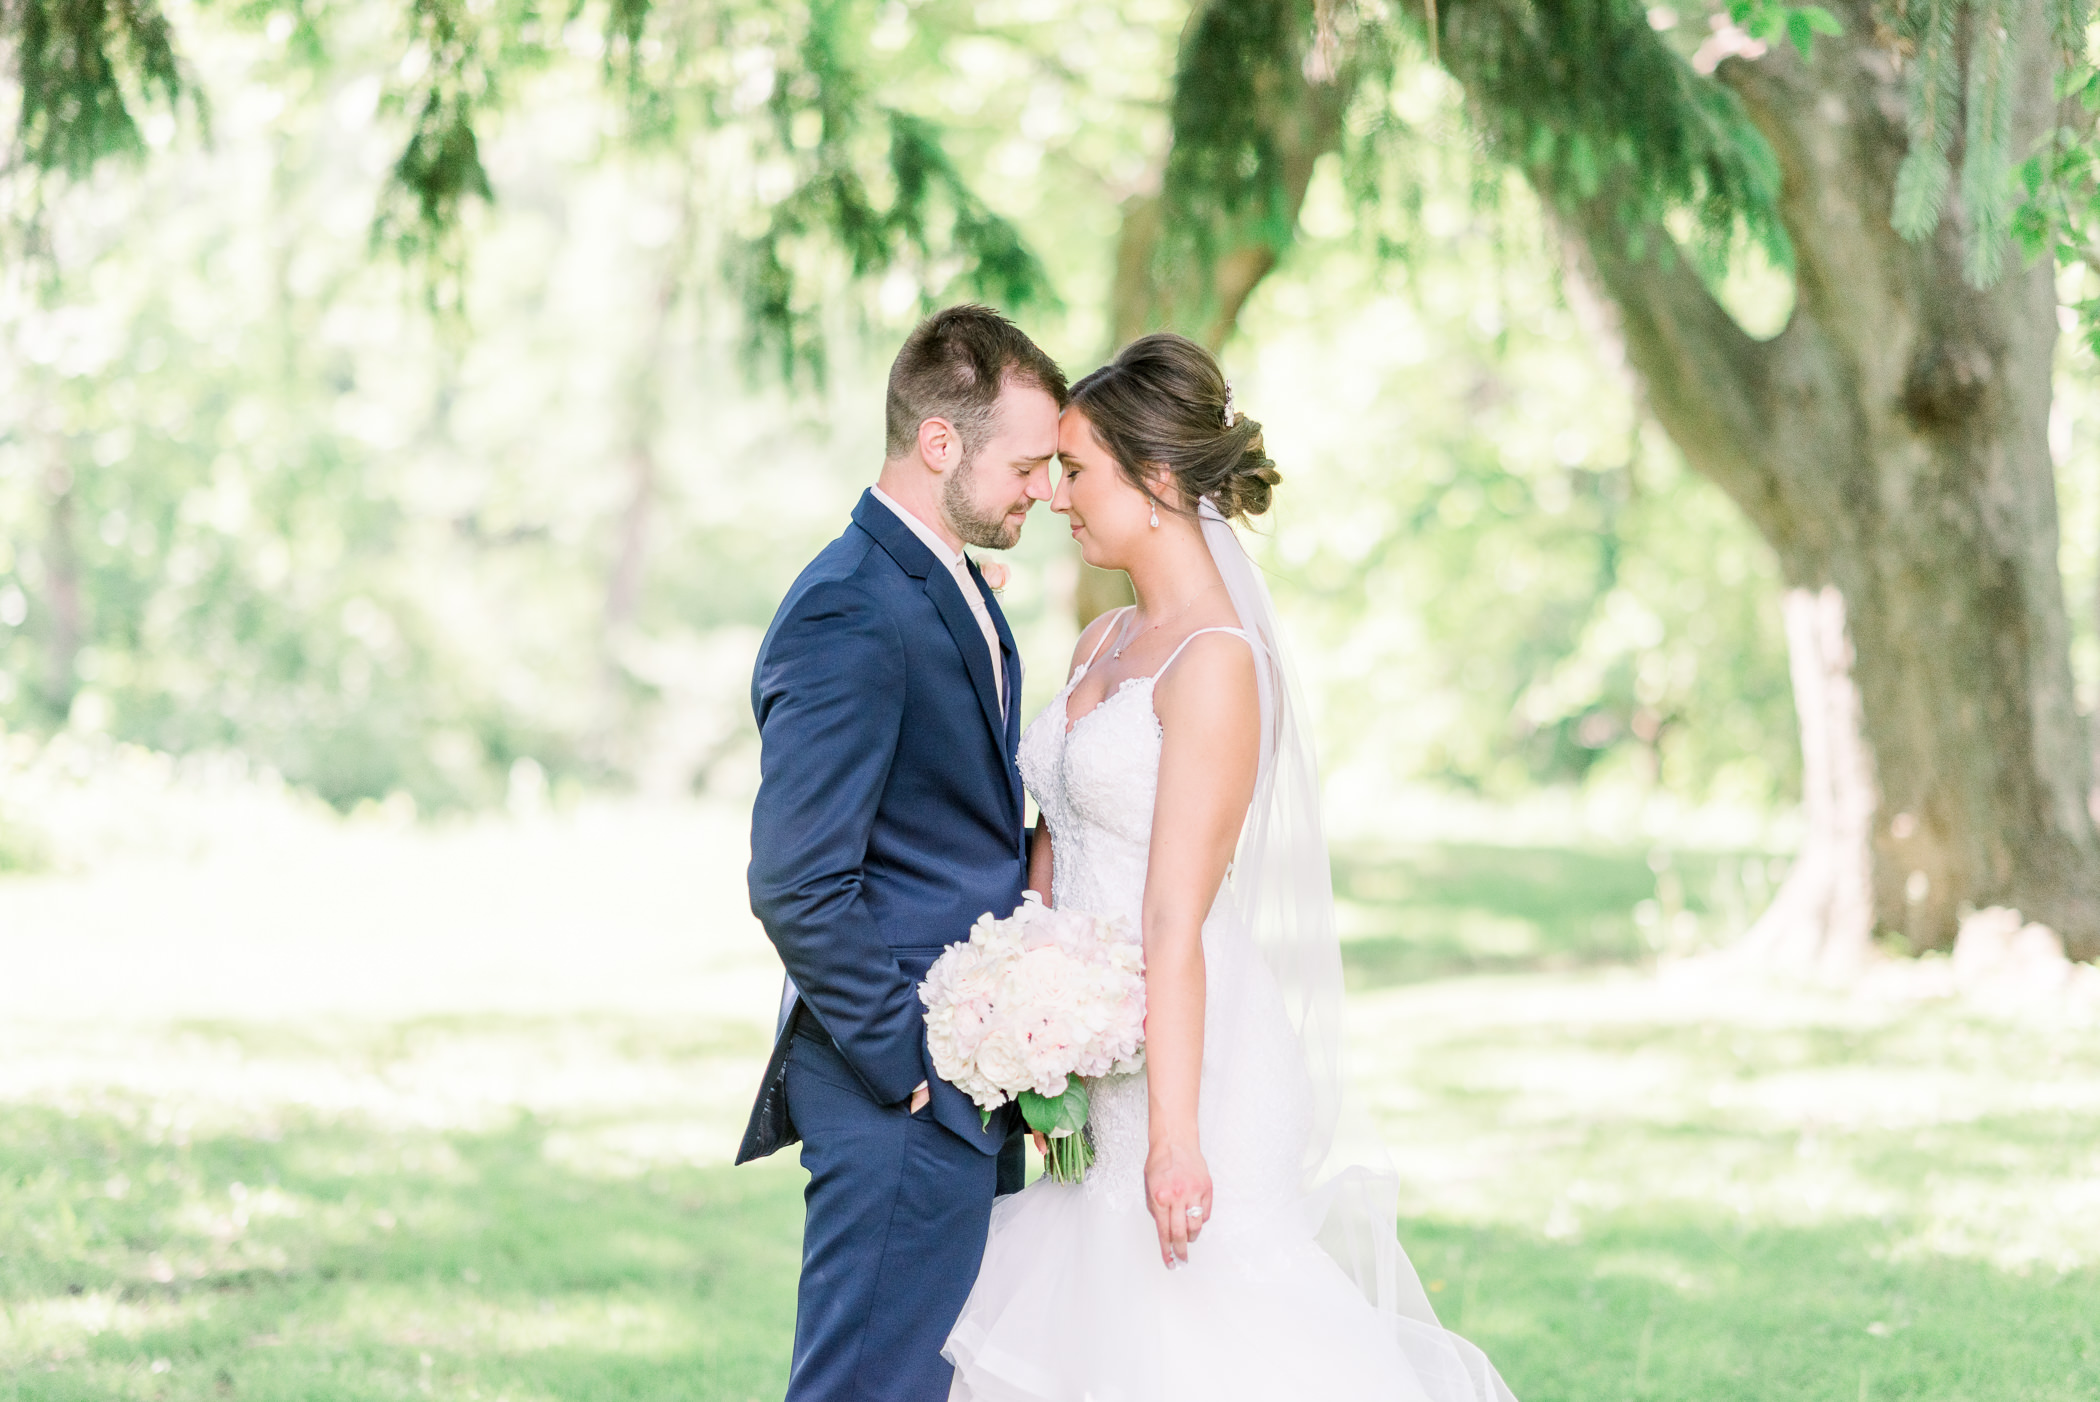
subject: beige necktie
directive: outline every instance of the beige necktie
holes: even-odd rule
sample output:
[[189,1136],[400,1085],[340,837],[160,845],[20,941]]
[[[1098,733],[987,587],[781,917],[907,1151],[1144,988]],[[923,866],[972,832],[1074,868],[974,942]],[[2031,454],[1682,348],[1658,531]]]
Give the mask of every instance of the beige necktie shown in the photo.
[[965,559],[951,563],[951,569],[974,616],[987,645],[994,675],[995,693],[998,699],[1002,722],[1006,715],[1006,700],[1003,675],[1003,662],[1000,642],[987,605]]

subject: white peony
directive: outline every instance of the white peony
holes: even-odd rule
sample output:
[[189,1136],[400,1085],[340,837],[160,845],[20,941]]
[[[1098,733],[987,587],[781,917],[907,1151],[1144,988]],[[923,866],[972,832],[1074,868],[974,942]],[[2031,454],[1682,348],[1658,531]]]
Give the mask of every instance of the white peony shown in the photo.
[[1053,1099],[1066,1093],[1071,1078],[1130,1073],[1141,1066],[1145,1006],[1142,949],[1126,923],[1044,906],[1031,892],[1021,907],[1003,921],[986,914],[975,923],[968,941],[948,946],[920,985],[935,1071],[988,1111],[1028,1090]]

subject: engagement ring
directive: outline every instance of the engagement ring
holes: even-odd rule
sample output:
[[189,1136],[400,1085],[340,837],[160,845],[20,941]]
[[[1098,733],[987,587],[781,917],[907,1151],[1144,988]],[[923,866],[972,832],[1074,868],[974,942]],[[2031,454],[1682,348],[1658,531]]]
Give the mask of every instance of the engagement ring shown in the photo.
[[1186,1216],[1190,1222],[1199,1222],[1204,1215],[1204,1211],[1200,1204],[1187,1209]]

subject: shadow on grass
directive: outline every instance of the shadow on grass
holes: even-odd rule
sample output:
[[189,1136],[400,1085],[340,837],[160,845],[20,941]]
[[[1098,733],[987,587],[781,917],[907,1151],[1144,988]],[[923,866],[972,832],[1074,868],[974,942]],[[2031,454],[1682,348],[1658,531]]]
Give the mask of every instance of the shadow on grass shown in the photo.
[[2100,1276],[2090,1271],[2017,1275],[1975,1261],[1944,1258],[1891,1259],[1891,1229],[1869,1221],[1808,1228],[1751,1225],[1719,1214],[1662,1218],[1646,1214],[1590,1221],[1576,1240],[1432,1223],[1403,1224],[1402,1233],[1446,1323],[1484,1346],[1524,1402],[1593,1402],[1629,1398],[1711,1399],[1715,1402],[1895,1402],[1899,1399],[1962,1399],[1966,1402],[2068,1402],[2100,1395]]
[[[801,1178],[788,1154],[755,1169],[668,1167],[621,1179],[584,1174],[550,1159],[545,1132],[529,1119],[485,1134],[392,1132],[335,1124],[288,1126],[275,1140],[181,1135],[104,1117],[15,1108],[0,1112],[0,1298],[7,1312],[0,1376],[19,1398],[328,1398],[699,1399],[729,1402],[780,1395],[791,1332]],[[1445,1320],[1487,1348],[1524,1402],[1622,1402],[1626,1399],[2044,1402],[2100,1396],[2100,1275],[2014,1274],[1966,1260],[1903,1257],[1901,1224],[1854,1220],[1813,1228],[1773,1226],[1718,1213],[1593,1217],[1574,1238],[1424,1221],[1403,1225],[1403,1236]]]
[[[1358,845],[1336,853],[1333,866],[1344,928],[1343,961],[1352,988],[1370,989],[1467,973],[1557,970],[1640,961],[1673,941],[1680,944],[1738,930],[1759,910],[1772,881],[1766,858],[1758,854],[1658,853],[1468,844],[1385,847]],[[1645,930],[1636,909],[1650,902]],[[1692,923],[1675,929],[1681,911]]]
[[361,1399],[418,1395],[585,1399],[742,1399],[776,1397],[783,1390],[800,1227],[799,1180],[790,1155],[751,1171],[668,1167],[625,1178],[583,1174],[551,1160],[542,1126],[525,1119],[494,1133],[399,1133],[341,1124],[289,1126],[273,1141],[146,1130],[118,1119],[16,1107],[0,1112],[0,1298],[6,1310],[0,1393],[24,1398],[227,1397]]

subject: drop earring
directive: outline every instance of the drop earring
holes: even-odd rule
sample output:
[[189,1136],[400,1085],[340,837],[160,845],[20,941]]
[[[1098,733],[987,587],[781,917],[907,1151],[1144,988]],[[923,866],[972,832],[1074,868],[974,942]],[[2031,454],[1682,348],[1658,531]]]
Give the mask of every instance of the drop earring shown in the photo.
[[1152,506],[1150,518],[1150,524],[1152,528],[1157,529],[1160,525],[1160,521],[1157,509],[1156,501]]

